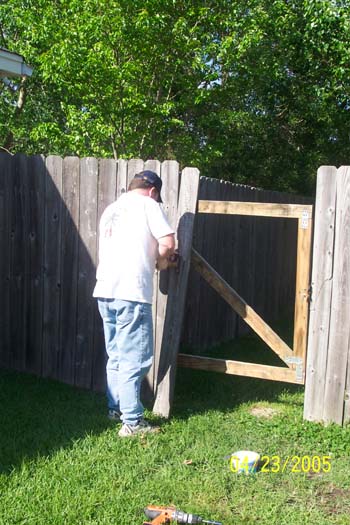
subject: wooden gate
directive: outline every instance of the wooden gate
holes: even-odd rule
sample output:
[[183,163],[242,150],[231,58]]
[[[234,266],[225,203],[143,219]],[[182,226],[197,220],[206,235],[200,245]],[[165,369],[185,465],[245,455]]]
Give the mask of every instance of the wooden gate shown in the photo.
[[312,205],[265,203],[199,200],[198,205],[198,213],[209,213],[242,215],[266,217],[278,217],[298,220],[298,227],[296,273],[296,293],[295,300],[293,349],[289,347],[237,292],[220,276],[198,252],[193,249],[191,261],[196,270],[223,298],[279,357],[287,366],[282,367],[236,361],[183,354],[178,355],[178,365],[184,367],[214,371],[237,375],[294,383],[305,384],[305,371],[308,323],[311,248],[312,232]]

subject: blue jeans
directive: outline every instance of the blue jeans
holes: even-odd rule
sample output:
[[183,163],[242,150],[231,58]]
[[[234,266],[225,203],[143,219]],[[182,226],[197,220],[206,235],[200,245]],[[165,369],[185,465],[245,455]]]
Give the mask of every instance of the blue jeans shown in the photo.
[[144,408],[140,400],[140,390],[142,380],[151,367],[153,358],[153,333],[152,310],[151,304],[115,299],[102,299],[98,298],[99,311],[103,321],[106,349],[108,357],[107,366],[107,396],[109,409],[120,410],[123,423],[130,424],[136,424],[139,419],[143,417]]

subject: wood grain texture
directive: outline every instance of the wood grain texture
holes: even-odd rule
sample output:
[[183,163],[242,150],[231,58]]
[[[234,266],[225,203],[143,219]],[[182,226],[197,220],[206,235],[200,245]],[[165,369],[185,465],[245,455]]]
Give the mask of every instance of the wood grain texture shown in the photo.
[[294,324],[294,337],[293,348],[296,357],[301,357],[305,362],[306,356],[308,324],[309,306],[310,268],[312,233],[312,222],[308,219],[308,227],[304,229],[302,224],[303,220],[299,218],[298,222],[299,226],[298,231],[297,256],[296,281],[295,309]]
[[83,158],[80,163],[80,200],[79,223],[78,275],[77,294],[77,334],[75,368],[75,385],[89,389],[92,385],[92,367],[93,359],[94,327],[96,302],[92,295],[96,279],[97,221],[97,198],[98,176],[98,163],[96,158]]
[[117,163],[117,182],[116,193],[115,198],[117,199],[121,194],[126,192],[128,187],[128,162],[124,159],[119,159]]
[[[154,277],[154,291],[153,310],[154,332],[154,356],[153,365],[148,376],[149,386],[152,391],[152,399],[154,402],[157,388],[157,381],[163,337],[164,323],[168,302],[168,294],[170,271],[166,270],[160,272],[156,271]],[[151,169],[162,176],[162,198],[163,202],[162,207],[172,228],[176,231],[177,221],[177,214],[178,192],[180,175],[179,172],[179,164],[175,161],[166,161],[159,165],[152,163],[145,163],[145,169]]]
[[28,254],[27,277],[28,281],[27,290],[27,304],[28,306],[26,315],[27,321],[25,348],[25,370],[36,375],[41,375],[43,324],[43,276],[44,254],[45,208],[45,179],[46,175],[45,160],[43,156],[37,155],[25,159],[28,166],[27,175],[28,219],[27,239],[28,249]]
[[319,168],[317,176],[313,253],[310,312],[306,373],[305,397],[304,402],[304,419],[322,422],[327,361],[331,309],[333,278],[334,247],[337,168],[329,166]]
[[294,371],[288,368],[277,367],[265,365],[229,360],[210,358],[199,356],[180,354],[178,356],[178,366],[189,368],[205,370],[211,372],[216,372],[234,375],[259,378],[267,380],[279,381],[292,383],[296,382]]
[[[97,233],[96,264],[98,264],[99,236],[99,225],[102,214],[107,207],[109,205],[115,201],[118,190],[117,177],[117,163],[112,159],[99,159],[98,186],[97,211]],[[93,345],[92,368],[92,389],[103,393],[106,389],[106,357],[103,324],[101,317],[98,311],[97,302],[94,298],[94,326]]]
[[62,188],[62,224],[61,279],[60,325],[59,379],[69,384],[74,384],[75,372],[77,316],[78,270],[79,231],[80,174],[80,159],[77,157],[66,157],[63,161]]
[[[183,339],[186,344],[197,348],[201,345],[201,349],[205,347],[203,336],[202,326],[205,315],[205,311],[207,304],[203,297],[205,290],[200,276],[191,265],[190,270],[188,284],[188,288],[186,300],[186,314],[184,317],[184,323],[186,327],[186,331]],[[195,217],[193,237],[193,244],[200,253],[204,253],[204,246],[205,240],[208,236],[207,230],[205,229],[206,217],[200,214],[196,214]],[[207,197],[207,188],[209,183],[209,179],[205,177],[200,177],[198,193],[199,198]]]
[[323,420],[327,423],[332,422],[342,424],[343,420],[345,387],[350,331],[349,327],[350,311],[350,246],[349,242],[350,236],[350,167],[343,167],[338,170],[336,188],[336,225],[334,255],[333,278],[332,300],[327,361],[323,415]]
[[131,181],[137,173],[138,173],[144,170],[144,161],[141,159],[131,159],[128,161],[127,176],[127,185],[129,185]]
[[11,345],[11,324],[12,320],[10,299],[11,295],[10,291],[11,287],[11,250],[13,245],[12,238],[11,220],[13,197],[13,183],[14,179],[13,175],[14,163],[11,156],[6,153],[0,152],[0,365],[8,369],[11,363],[10,359]]
[[29,246],[28,239],[29,205],[28,168],[25,155],[20,154],[16,154],[14,158],[15,163],[14,176],[13,196],[14,200],[12,208],[12,223],[11,228],[12,232],[13,248],[11,251],[11,265],[12,269],[11,290],[11,308],[12,314],[16,322],[11,323],[11,357],[12,367],[19,371],[25,370],[25,366],[26,338],[28,326],[27,322],[28,300],[28,284]]
[[157,381],[156,401],[153,408],[154,412],[165,417],[169,417],[174,391],[177,355],[180,342],[189,270],[190,270],[193,229],[197,200],[199,180],[199,171],[194,168],[185,168],[182,172],[178,208],[178,220],[177,233],[178,247],[181,258],[178,272],[170,268],[167,309],[164,324],[164,329]]
[[44,291],[43,340],[42,373],[44,377],[58,378],[60,373],[58,369],[60,346],[60,312],[61,290],[61,250],[62,220],[62,170],[63,163],[62,158],[55,156],[48,156],[46,160],[45,195],[45,226],[44,265]]
[[234,202],[230,201],[225,202],[210,200],[206,201],[202,200],[198,202],[198,213],[217,213],[254,216],[299,218],[306,208],[312,217],[312,206],[294,204],[272,203],[242,202],[238,201]]

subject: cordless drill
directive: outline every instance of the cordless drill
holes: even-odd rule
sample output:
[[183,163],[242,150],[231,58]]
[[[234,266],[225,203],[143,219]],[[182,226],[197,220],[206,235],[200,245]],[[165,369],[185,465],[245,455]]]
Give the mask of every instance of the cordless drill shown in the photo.
[[173,521],[177,522],[179,524],[197,524],[204,523],[214,525],[222,525],[222,523],[216,521],[206,520],[197,515],[193,514],[186,513],[173,507],[168,507],[156,506],[150,505],[144,509],[145,514],[150,521],[145,521],[143,525],[154,525],[167,524]]

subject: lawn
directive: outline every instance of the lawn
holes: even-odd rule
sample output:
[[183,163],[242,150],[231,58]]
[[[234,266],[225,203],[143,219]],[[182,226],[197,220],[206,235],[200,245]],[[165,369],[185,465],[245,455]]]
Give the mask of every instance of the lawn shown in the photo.
[[[144,517],[142,508],[149,504],[174,505],[182,509],[226,524],[289,524],[348,524],[350,512],[350,427],[324,426],[303,421],[303,388],[298,386],[184,369],[178,369],[173,415],[169,421],[159,421],[148,412],[149,417],[161,424],[161,433],[124,440],[117,437],[118,426],[107,420],[104,395],[79,390],[53,381],[5,371],[0,372],[1,428],[0,445],[0,524],[8,525],[17,524],[97,524],[142,525]],[[279,456],[280,470],[247,475],[232,472],[225,456],[242,449],[253,450],[269,457]],[[213,354],[236,355],[243,350],[248,356],[256,353],[256,339],[248,337],[238,343],[232,343],[213,350]],[[291,472],[301,468],[293,457],[330,457],[318,472],[308,469],[308,460],[304,460],[305,472]],[[268,466],[278,468],[276,457]]]

